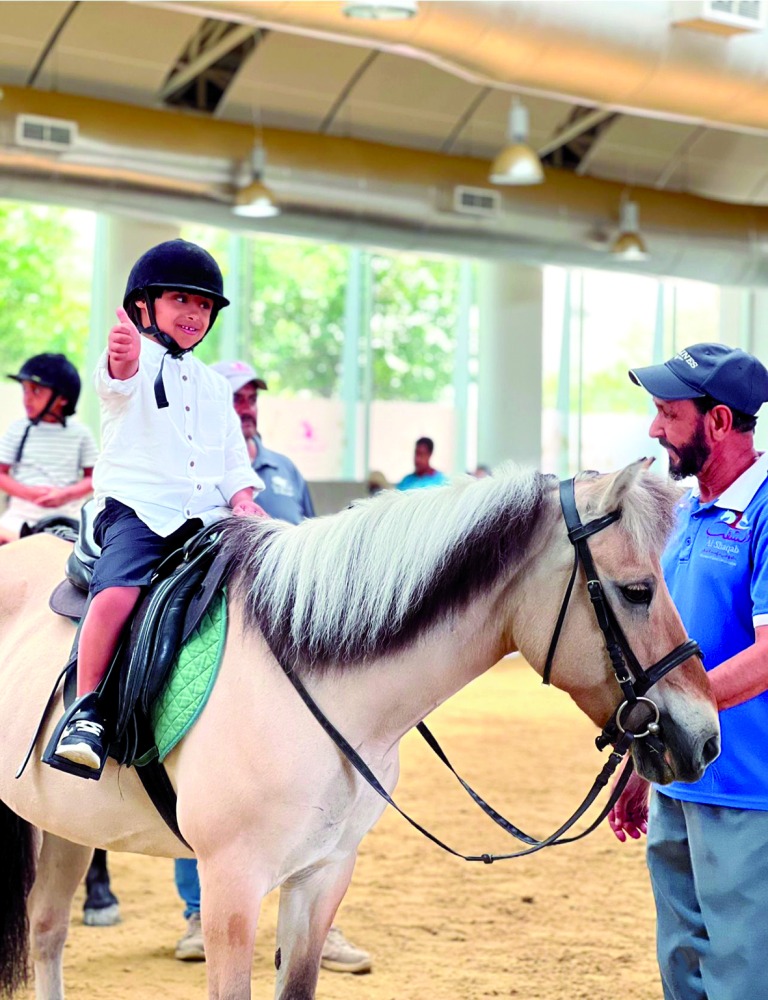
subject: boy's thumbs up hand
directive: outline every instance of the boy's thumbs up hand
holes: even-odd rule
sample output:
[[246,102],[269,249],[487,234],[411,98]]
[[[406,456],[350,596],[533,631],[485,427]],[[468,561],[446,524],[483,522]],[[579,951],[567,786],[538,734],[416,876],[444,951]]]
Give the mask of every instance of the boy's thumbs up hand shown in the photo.
[[119,380],[126,380],[137,373],[140,354],[140,335],[136,326],[130,318],[124,308],[120,307],[116,310],[118,323],[110,329],[108,340],[108,360],[110,375]]
[[115,311],[119,322],[109,330],[108,346],[110,361],[117,363],[138,361],[140,353],[140,335],[137,328],[126,312],[124,308],[120,307]]

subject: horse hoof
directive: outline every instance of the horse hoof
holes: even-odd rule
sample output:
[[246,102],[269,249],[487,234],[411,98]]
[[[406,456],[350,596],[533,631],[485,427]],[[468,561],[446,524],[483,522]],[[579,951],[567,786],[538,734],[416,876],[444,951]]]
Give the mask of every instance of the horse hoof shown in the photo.
[[93,909],[85,908],[83,914],[83,923],[88,926],[113,926],[121,922],[119,904],[116,903],[109,906],[97,909]]

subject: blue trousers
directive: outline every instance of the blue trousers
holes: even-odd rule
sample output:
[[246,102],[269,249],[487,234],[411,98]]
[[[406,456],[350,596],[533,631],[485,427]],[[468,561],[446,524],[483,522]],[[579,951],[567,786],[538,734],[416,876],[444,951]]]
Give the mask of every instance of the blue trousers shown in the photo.
[[175,881],[177,890],[185,905],[184,918],[188,919],[192,914],[200,912],[201,905],[200,900],[200,886],[197,863],[196,859],[175,859]]
[[647,858],[657,911],[657,954],[665,1000],[768,1000],[768,811],[730,808],[680,801],[654,790],[650,809]]

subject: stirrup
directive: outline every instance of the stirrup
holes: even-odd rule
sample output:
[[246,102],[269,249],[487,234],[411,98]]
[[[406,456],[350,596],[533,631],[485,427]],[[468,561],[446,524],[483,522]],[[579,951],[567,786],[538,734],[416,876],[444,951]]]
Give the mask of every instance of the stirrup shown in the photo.
[[74,722],[81,721],[95,722],[94,716],[102,717],[98,705],[98,699],[94,692],[90,692],[75,700],[57,724],[41,758],[42,762],[56,769],[84,778],[98,780],[101,776],[108,754],[108,742],[105,741],[104,751],[99,768],[91,768],[68,760],[57,755],[56,750],[66,728]]

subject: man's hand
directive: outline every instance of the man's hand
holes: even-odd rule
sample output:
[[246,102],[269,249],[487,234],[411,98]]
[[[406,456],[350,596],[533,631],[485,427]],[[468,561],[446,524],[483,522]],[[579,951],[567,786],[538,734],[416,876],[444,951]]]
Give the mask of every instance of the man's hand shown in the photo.
[[608,818],[609,825],[619,841],[625,842],[628,835],[631,839],[639,839],[642,834],[647,834],[648,806],[650,782],[634,773],[629,779],[627,785],[613,808],[610,812]]
[[138,362],[140,354],[140,335],[137,328],[128,315],[124,308],[120,307],[115,311],[119,322],[111,328],[108,339],[108,354],[110,375],[119,380],[124,380],[133,376],[138,369]]

